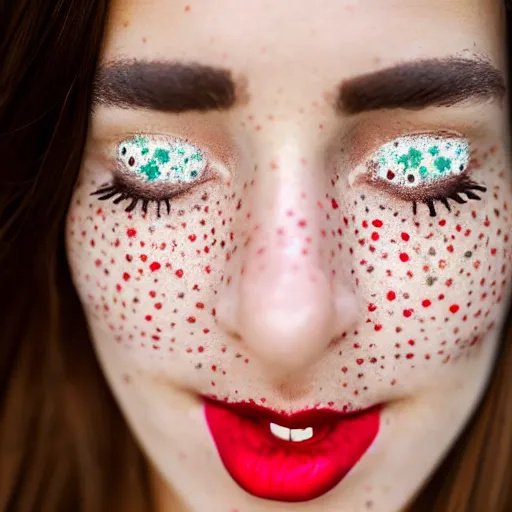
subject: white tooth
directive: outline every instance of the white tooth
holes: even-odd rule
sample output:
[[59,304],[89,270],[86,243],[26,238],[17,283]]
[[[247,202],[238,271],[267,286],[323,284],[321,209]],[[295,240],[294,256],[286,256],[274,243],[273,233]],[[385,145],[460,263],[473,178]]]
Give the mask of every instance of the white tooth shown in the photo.
[[270,429],[273,435],[283,440],[287,441],[291,440],[291,430],[287,428],[274,423],[270,423]]
[[287,441],[298,442],[302,442],[311,439],[313,436],[313,428],[309,427],[305,429],[290,429],[274,423],[270,423],[270,429],[273,435],[283,440]]
[[296,442],[300,442],[308,440],[312,438],[313,436],[313,427],[309,427],[305,429],[291,429],[291,441]]

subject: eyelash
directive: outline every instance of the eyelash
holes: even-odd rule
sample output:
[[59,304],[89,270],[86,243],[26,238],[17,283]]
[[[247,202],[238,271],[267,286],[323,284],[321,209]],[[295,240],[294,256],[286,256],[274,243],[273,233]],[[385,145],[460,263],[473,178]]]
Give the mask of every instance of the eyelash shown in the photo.
[[449,212],[451,212],[451,210],[449,199],[459,204],[464,204],[468,202],[459,195],[461,194],[465,194],[469,200],[481,200],[480,196],[476,195],[473,191],[486,192],[486,187],[480,185],[471,179],[466,175],[459,175],[456,180],[444,186],[442,191],[423,198],[420,200],[412,200],[412,211],[415,216],[417,213],[417,203],[421,202],[427,205],[431,217],[435,217],[437,213],[435,209],[435,203],[439,202],[444,205]]
[[[412,213],[416,216],[418,209],[418,202],[427,205],[431,218],[437,215],[435,205],[436,201],[442,204],[451,212],[450,200],[462,205],[471,200],[482,200],[474,191],[485,193],[487,188],[478,184],[467,175],[468,167],[464,173],[446,178],[440,182],[419,187],[416,191],[391,184],[376,176],[360,175],[360,182],[370,184],[412,204]],[[117,174],[110,183],[106,183],[90,194],[98,197],[98,201],[110,200],[117,205],[123,201],[130,200],[130,204],[123,210],[129,213],[135,210],[140,203],[143,214],[147,214],[149,205],[155,202],[157,218],[161,218],[162,203],[169,216],[171,208],[171,200],[184,196],[188,192],[209,179],[198,181],[162,197],[154,190],[147,190],[144,186],[133,183]],[[467,200],[463,199],[460,194],[466,194]]]
[[162,202],[169,216],[172,200],[190,189],[175,193],[163,198],[157,197],[150,197],[146,196],[128,183],[123,183],[120,179],[114,178],[113,182],[104,184],[90,195],[97,195],[100,201],[111,199],[114,204],[118,204],[126,200],[130,200],[130,204],[123,210],[129,213],[135,210],[138,204],[141,203],[141,209],[144,214],[148,214],[148,208],[151,203],[156,203],[156,215],[159,219],[161,215]]

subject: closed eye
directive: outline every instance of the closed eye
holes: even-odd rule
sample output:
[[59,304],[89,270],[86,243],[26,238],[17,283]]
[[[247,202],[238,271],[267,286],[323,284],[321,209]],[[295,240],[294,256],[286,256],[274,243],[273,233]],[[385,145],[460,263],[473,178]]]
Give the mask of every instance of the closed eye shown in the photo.
[[104,184],[91,194],[97,196],[99,200],[112,200],[113,204],[118,204],[129,201],[124,211],[132,212],[139,204],[143,213],[147,215],[149,205],[155,203],[157,217],[161,217],[162,205],[169,215],[171,208],[171,201],[183,196],[197,186],[213,179],[207,160],[199,148],[184,140],[165,136],[145,136],[137,135],[119,143],[117,148],[116,163],[112,181]]
[[418,203],[424,203],[428,207],[430,216],[436,216],[435,203],[440,202],[451,212],[449,200],[462,204],[470,200],[478,200],[482,198],[474,192],[486,192],[486,187],[479,185],[469,177],[470,165],[470,150],[468,141],[461,137],[425,134],[400,137],[383,145],[369,157],[365,164],[368,172],[361,175],[357,181],[372,185],[399,198],[412,203],[414,213],[416,216]]

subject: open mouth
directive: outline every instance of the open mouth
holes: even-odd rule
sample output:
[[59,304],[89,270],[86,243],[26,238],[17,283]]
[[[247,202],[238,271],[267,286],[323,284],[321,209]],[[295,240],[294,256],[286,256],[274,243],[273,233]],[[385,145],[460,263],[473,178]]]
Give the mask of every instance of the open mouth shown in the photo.
[[325,409],[311,409],[291,415],[280,414],[252,403],[225,403],[205,398],[204,407],[206,420],[221,459],[229,474],[244,490],[257,497],[286,502],[298,502],[312,500],[326,493],[341,482],[368,449],[378,433],[381,407],[377,406],[358,412],[346,413]]

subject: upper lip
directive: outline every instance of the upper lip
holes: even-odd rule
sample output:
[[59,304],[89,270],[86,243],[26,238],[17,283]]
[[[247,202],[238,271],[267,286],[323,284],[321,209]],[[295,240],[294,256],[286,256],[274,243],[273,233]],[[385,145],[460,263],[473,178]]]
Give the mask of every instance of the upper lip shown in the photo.
[[329,408],[309,408],[293,413],[279,412],[251,402],[230,402],[217,400],[207,397],[203,397],[205,401],[209,402],[216,406],[225,408],[237,414],[259,420],[265,420],[292,429],[303,429],[308,427],[321,426],[338,421],[344,417],[351,416],[369,410],[370,407],[363,409],[355,409],[351,408],[349,412],[336,410]]

